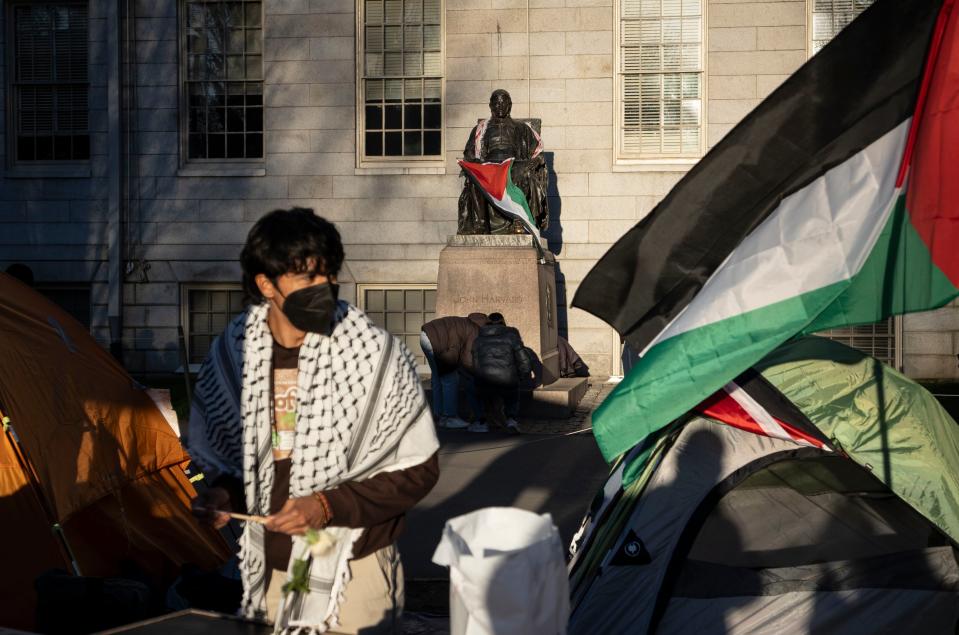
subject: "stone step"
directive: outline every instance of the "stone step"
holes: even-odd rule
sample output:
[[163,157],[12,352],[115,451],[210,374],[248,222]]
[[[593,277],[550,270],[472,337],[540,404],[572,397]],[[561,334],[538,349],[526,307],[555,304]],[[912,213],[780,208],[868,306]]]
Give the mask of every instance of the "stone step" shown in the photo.
[[[539,419],[563,419],[571,417],[587,391],[589,377],[572,377],[570,378],[561,378],[548,385],[539,387],[531,391],[527,390],[522,393],[521,401],[520,416]],[[459,408],[461,416],[468,417],[469,407],[461,385],[459,400]],[[428,399],[432,399],[430,378],[428,376],[420,378]]]
[[572,377],[570,378],[561,378],[548,385],[539,387],[532,391],[524,393],[521,405],[521,416],[546,419],[553,418],[561,419],[571,417],[588,389],[588,377]]

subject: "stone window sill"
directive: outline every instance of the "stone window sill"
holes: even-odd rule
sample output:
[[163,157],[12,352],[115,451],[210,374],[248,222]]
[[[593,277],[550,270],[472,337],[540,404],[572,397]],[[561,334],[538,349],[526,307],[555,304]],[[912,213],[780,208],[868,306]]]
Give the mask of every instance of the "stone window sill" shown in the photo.
[[434,162],[424,163],[420,165],[377,163],[364,162],[358,167],[354,168],[354,175],[445,175],[447,172],[446,166],[444,162]]
[[190,164],[180,167],[177,172],[177,176],[192,177],[261,177],[266,175],[266,169],[260,164],[241,164],[219,163],[212,163],[208,164]]
[[696,158],[685,158],[681,159],[631,159],[633,160],[621,159],[613,162],[612,172],[686,172],[701,159]]
[[91,165],[87,162],[73,163],[60,165],[48,163],[34,165],[24,164],[15,165],[5,170],[4,177],[9,178],[87,178],[92,176]]

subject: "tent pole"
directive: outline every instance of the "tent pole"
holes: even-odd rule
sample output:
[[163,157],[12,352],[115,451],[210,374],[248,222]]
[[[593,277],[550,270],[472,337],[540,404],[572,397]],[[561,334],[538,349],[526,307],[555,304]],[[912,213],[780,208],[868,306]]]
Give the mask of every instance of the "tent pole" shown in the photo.
[[46,498],[40,485],[38,477],[30,462],[9,418],[0,409],[0,421],[15,453],[21,469],[27,477],[41,507],[62,551],[61,555],[70,563],[75,576],[81,576],[80,568],[73,552],[68,542],[63,528],[56,518],[51,505]]

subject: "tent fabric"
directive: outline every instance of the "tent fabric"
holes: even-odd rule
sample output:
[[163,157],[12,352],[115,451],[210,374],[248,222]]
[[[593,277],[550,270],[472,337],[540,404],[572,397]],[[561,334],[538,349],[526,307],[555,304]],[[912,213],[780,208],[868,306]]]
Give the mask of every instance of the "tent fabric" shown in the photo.
[[830,456],[774,463],[750,476],[720,499],[705,519],[689,550],[689,559],[737,567],[778,567],[870,557],[892,552],[903,552],[945,543],[940,533],[931,524],[867,472],[846,458]]
[[3,564],[3,576],[0,585],[0,626],[16,626],[27,628],[32,622],[36,601],[33,589],[33,581],[38,573],[53,568],[68,568],[69,564],[64,558],[53,534],[49,531],[44,512],[27,477],[22,471],[11,440],[7,434],[0,433],[0,520],[3,524],[3,538],[0,542],[0,560]]
[[[37,552],[37,557],[0,582],[0,597],[27,593],[34,577],[52,565],[70,568],[56,541],[51,548],[51,523],[60,522],[83,574],[119,575],[131,567],[155,582],[169,582],[179,566],[188,562],[203,568],[215,568],[230,555],[220,534],[195,522],[188,505],[195,492],[184,471],[189,460],[176,435],[148,395],[78,322],[50,301],[5,273],[0,276],[0,412],[11,420],[12,431],[3,433],[5,446],[0,443],[0,519],[21,535],[0,542],[0,557],[7,563],[23,554]],[[0,601],[0,625],[30,628],[33,605],[27,599],[20,605]],[[14,452],[14,431],[28,463],[26,472]],[[49,509],[49,516],[40,505],[41,499]]]
[[[826,452],[751,433],[692,413],[678,419],[642,447],[637,446],[617,464],[589,511],[572,549],[570,633],[613,632],[848,632],[954,632],[959,622],[959,574],[954,527],[959,459],[958,427],[929,393],[907,378],[859,352],[829,340],[806,338],[786,344],[756,369],[816,426],[836,451]],[[623,475],[629,460],[637,476],[631,483]]]
[[955,541],[959,541],[959,427],[929,392],[900,373],[861,352],[825,338],[807,337],[787,343],[757,365],[763,376],[802,410],[816,426],[853,460],[870,471],[893,491],[941,529]]
[[713,599],[671,598],[665,618],[655,632],[662,635],[697,633],[730,635],[761,634],[779,635],[799,632],[858,635],[865,633],[872,635],[899,635],[903,633],[952,633],[959,618],[955,593],[928,590],[859,588],[854,590],[831,592],[796,592],[770,596],[725,597]]
[[[738,470],[758,459],[774,453],[819,452],[811,449],[798,450],[792,442],[748,433],[701,418],[695,418],[686,424],[654,473],[612,551],[643,549],[649,554],[649,563],[637,565],[607,565],[593,582],[586,597],[572,615],[569,630],[570,634],[604,632],[647,632],[659,593],[674,551],[684,528],[702,500],[721,482]],[[629,539],[631,532],[641,545]]]
[[698,561],[687,561],[676,586],[671,591],[672,597],[696,598],[741,597],[756,595],[778,595],[795,592],[843,591],[862,588],[911,589],[951,592],[959,592],[959,568],[951,545],[906,551],[892,552],[873,557],[830,560],[797,566],[775,567],[731,567]]

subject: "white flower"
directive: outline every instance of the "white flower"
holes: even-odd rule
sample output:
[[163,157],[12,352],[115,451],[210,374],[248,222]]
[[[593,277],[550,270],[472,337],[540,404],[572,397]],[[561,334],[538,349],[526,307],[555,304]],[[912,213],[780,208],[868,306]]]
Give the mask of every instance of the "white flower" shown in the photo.
[[324,556],[332,550],[336,543],[334,535],[327,531],[322,529],[316,531],[315,539],[311,535],[308,539],[310,552],[313,557],[320,557]]

